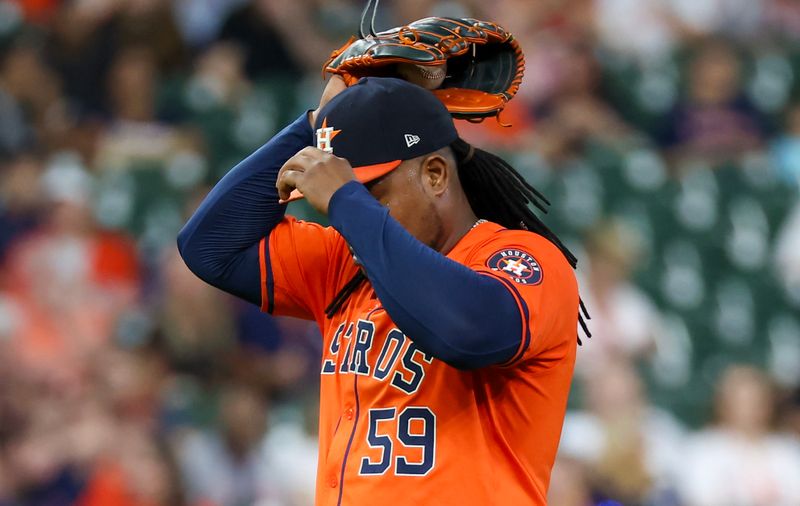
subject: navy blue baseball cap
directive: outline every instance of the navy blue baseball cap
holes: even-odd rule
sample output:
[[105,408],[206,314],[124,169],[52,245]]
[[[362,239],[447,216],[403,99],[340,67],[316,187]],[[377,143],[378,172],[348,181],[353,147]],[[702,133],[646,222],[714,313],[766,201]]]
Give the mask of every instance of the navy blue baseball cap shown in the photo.
[[[430,91],[401,79],[391,78],[365,77],[337,95],[320,110],[316,120],[314,137],[316,147],[347,160],[353,168],[358,182],[367,183],[389,173],[404,161],[431,153],[451,144],[458,136],[452,117],[442,102]],[[301,199],[301,195],[296,189],[288,200]]]

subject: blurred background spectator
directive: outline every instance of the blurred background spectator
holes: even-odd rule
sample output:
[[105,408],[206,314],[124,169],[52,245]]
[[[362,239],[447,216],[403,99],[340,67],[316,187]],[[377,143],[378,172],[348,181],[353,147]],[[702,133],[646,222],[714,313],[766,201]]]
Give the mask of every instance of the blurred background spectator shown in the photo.
[[585,240],[586,253],[581,271],[584,275],[580,281],[582,298],[587,307],[592,307],[592,344],[581,350],[576,366],[578,374],[590,377],[604,372],[618,360],[635,361],[645,358],[655,350],[657,336],[661,325],[657,308],[648,296],[632,282],[631,276],[642,254],[642,244],[634,229],[619,220],[598,223]]
[[688,503],[700,505],[747,504],[795,504],[800,502],[800,485],[796,478],[800,473],[800,445],[797,440],[774,432],[774,401],[770,382],[763,373],[750,367],[736,366],[727,369],[719,381],[716,402],[717,421],[714,426],[693,436],[687,445],[682,468],[680,486]]
[[[571,466],[583,468],[583,481],[593,500],[601,502],[611,500],[624,504],[671,504],[676,502],[676,474],[682,462],[681,448],[685,438],[685,428],[668,412],[649,403],[641,381],[632,365],[624,357],[604,364],[604,372],[583,380],[586,390],[585,409],[571,411],[565,421],[559,457]],[[557,498],[551,498],[552,504],[561,504]]]
[[[216,179],[316,101],[323,86],[319,66],[355,31],[362,0],[0,0],[0,506],[300,506],[313,504],[320,340],[314,323],[271,317],[200,282],[180,261],[175,246],[176,232]],[[528,67],[520,92],[501,117],[504,123],[458,124],[464,137],[504,156],[554,203],[545,220],[579,256],[579,275],[594,337],[583,343],[550,496],[553,506],[621,505],[797,505],[800,499],[800,139],[800,5],[793,0],[509,0],[383,0],[376,22],[380,30],[429,15],[471,15],[495,20],[515,34],[524,48]],[[291,213],[304,218],[325,221],[302,202],[292,204]]]
[[671,150],[673,156],[680,157],[708,159],[715,162],[738,156],[745,152],[759,148],[766,133],[760,119],[760,113],[742,92],[741,63],[732,46],[726,42],[717,40],[699,43],[689,64],[685,97],[678,101],[672,110],[663,121],[665,128],[661,145]]

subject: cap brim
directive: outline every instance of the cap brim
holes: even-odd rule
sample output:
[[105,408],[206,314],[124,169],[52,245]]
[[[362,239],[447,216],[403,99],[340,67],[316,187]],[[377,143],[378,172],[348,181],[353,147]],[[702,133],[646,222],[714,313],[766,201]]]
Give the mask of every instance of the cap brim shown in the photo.
[[[395,160],[393,161],[377,164],[358,167],[353,168],[357,180],[362,183],[367,183],[387,174],[399,166],[402,162],[402,160]],[[291,193],[289,198],[283,202],[286,203],[305,198],[299,190],[295,189]]]

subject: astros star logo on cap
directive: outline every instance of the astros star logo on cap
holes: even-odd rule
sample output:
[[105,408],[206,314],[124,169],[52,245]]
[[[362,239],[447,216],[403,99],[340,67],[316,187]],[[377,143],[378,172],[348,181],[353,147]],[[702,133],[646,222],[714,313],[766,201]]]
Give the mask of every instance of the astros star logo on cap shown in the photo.
[[316,147],[326,152],[331,153],[334,151],[331,143],[334,137],[342,131],[340,130],[336,130],[332,127],[327,127],[327,117],[323,119],[321,127],[316,130]]

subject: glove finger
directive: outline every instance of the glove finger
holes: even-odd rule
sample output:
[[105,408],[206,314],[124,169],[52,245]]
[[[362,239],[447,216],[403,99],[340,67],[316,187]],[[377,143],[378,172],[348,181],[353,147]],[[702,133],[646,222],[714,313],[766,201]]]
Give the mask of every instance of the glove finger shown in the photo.
[[328,64],[327,70],[351,70],[369,66],[378,66],[391,63],[404,62],[434,65],[446,61],[447,57],[443,51],[435,46],[423,43],[404,43],[395,37],[361,39],[355,42]]
[[407,25],[407,30],[415,34],[419,42],[438,47],[450,57],[465,53],[472,43],[483,44],[487,39],[479,30],[475,30],[471,25],[452,18],[426,18]]
[[378,33],[376,37],[369,37],[352,42],[326,66],[329,71],[342,68],[342,70],[373,65],[379,65],[403,61],[420,64],[436,64],[451,57],[463,54],[469,50],[470,44],[485,44],[491,37],[498,40],[506,36],[505,32],[494,24],[470,19],[463,20],[452,18],[431,17],[416,21],[406,26],[398,27]]
[[495,23],[479,20],[472,18],[465,18],[464,22],[471,24],[473,30],[479,31],[488,43],[497,42],[507,42],[511,36],[507,31]]
[[406,26],[398,27],[379,33],[377,43],[398,43],[415,47],[428,46],[441,50],[444,58],[467,50],[469,42],[455,32],[456,25],[448,21],[449,27],[432,21],[439,18],[425,18],[427,19],[414,22]]
[[[425,33],[432,37],[444,38],[448,37],[465,38],[468,42],[483,43],[487,40],[486,34],[484,33],[469,20],[463,20],[454,18],[430,17],[412,23],[407,27]],[[435,43],[435,40],[430,41]]]

